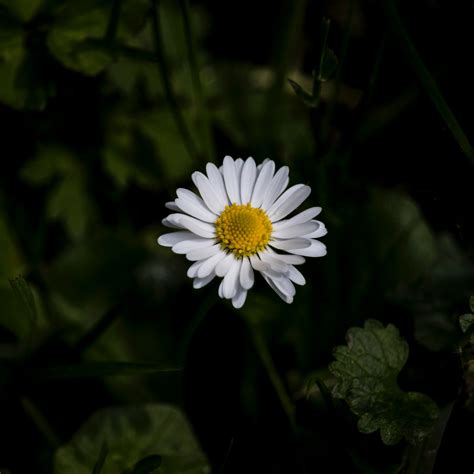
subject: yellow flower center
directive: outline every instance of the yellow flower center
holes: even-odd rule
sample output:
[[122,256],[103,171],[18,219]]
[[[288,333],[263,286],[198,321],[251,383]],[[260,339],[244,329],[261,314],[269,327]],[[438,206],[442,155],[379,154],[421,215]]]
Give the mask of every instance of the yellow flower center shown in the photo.
[[231,251],[238,257],[250,256],[255,254],[260,251],[264,250],[270,239],[272,231],[272,223],[263,209],[251,207],[250,203],[243,205],[233,203],[231,206],[227,205],[224,210],[215,222],[216,230],[216,236],[223,249]]

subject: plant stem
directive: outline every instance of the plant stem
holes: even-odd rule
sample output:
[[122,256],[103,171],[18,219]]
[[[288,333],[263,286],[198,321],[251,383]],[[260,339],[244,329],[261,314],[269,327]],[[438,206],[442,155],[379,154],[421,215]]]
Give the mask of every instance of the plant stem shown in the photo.
[[191,78],[199,116],[201,123],[202,138],[208,161],[214,161],[215,153],[215,148],[212,133],[212,126],[211,124],[200,77],[199,68],[195,46],[194,36],[192,31],[191,18],[188,0],[179,0],[180,5],[183,15],[184,31],[188,55],[188,59],[191,71]]
[[265,369],[283,409],[293,430],[296,428],[295,415],[295,407],[289,395],[286,390],[283,382],[273,362],[269,349],[263,336],[258,326],[254,323],[248,321],[249,328],[254,344],[257,353]]
[[169,76],[164,53],[164,47],[159,28],[160,19],[159,14],[159,10],[157,6],[157,0],[151,0],[151,13],[153,37],[158,68],[161,76],[166,97],[177,127],[182,137],[188,153],[192,159],[197,159],[199,155],[190,131],[185,121],[177,102]]
[[61,440],[49,423],[45,417],[31,399],[25,396],[21,397],[21,403],[23,408],[25,412],[31,419],[37,428],[43,435],[45,438],[54,449],[58,448],[61,444]]
[[424,88],[463,152],[468,157],[472,164],[474,164],[474,150],[459,123],[444,98],[434,78],[421,59],[411,39],[403,25],[393,0],[389,0],[381,3],[384,14],[392,32],[401,44],[406,55],[413,69]]

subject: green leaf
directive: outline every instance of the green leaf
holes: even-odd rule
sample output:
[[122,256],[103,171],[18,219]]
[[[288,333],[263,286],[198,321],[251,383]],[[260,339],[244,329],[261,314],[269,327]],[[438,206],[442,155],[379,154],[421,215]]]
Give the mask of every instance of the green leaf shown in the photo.
[[321,60],[320,69],[318,73],[315,73],[316,79],[320,82],[325,82],[329,80],[333,77],[338,66],[338,59],[334,52],[330,48],[326,48]]
[[100,474],[102,471],[106,458],[108,454],[108,449],[105,443],[104,443],[100,451],[99,456],[92,472],[92,474]]
[[44,0],[0,0],[0,5],[3,5],[7,7],[11,13],[13,13],[17,18],[23,22],[29,21],[38,11],[42,5]]
[[72,239],[77,240],[84,236],[90,223],[95,219],[95,209],[88,191],[84,172],[79,161],[65,148],[54,146],[49,146],[40,150],[37,157],[25,165],[21,171],[23,179],[35,185],[44,185],[52,182],[54,178],[58,178],[51,189],[47,199],[46,208],[48,219],[61,221]]
[[461,316],[460,316],[459,320],[460,326],[464,334],[465,333],[466,333],[472,324],[474,324],[474,314],[465,314]]
[[296,82],[288,78],[287,80],[297,96],[303,103],[309,107],[316,107],[319,101],[319,97],[315,97],[309,93],[304,90],[302,86],[301,86]]
[[397,329],[392,324],[385,327],[378,321],[368,319],[362,328],[351,328],[347,334],[347,346],[340,346],[334,349],[335,362],[331,363],[330,368],[337,380],[332,393],[337,398],[345,399],[353,412],[359,417],[358,428],[361,433],[370,433],[380,429],[382,441],[388,445],[397,443],[403,438],[415,445],[430,434],[439,413],[437,406],[428,396],[420,393],[402,391],[397,385],[397,376],[407,361],[409,349],[406,341],[401,338]]
[[74,365],[52,367],[36,370],[32,372],[33,377],[43,379],[99,377],[122,375],[131,375],[176,372],[183,370],[178,368],[166,368],[161,365],[151,364],[146,364],[123,362],[93,361],[95,362],[85,362]]
[[[92,40],[99,40],[105,37],[111,11],[112,2],[105,0],[73,0],[64,3],[57,13],[55,23],[49,33],[47,43],[52,54],[65,66],[88,75],[96,75],[115,59],[109,50],[89,41]],[[145,0],[128,0],[122,2],[117,34],[117,40],[123,41],[139,31],[143,26],[148,4]]]
[[52,85],[44,76],[34,51],[26,51],[25,46],[25,31],[20,25],[0,19],[0,101],[13,108],[22,109],[42,110],[45,106],[49,97],[55,93]]
[[10,280],[10,284],[14,293],[19,301],[21,301],[24,309],[24,314],[26,314],[30,322],[30,326],[33,328],[35,326],[38,319],[38,315],[35,303],[34,296],[28,284],[22,275]]
[[133,468],[134,469],[124,471],[124,474],[151,474],[162,465],[162,460],[161,456],[155,455],[151,455],[137,462]]
[[105,441],[110,451],[101,474],[113,474],[137,468],[137,461],[150,456],[160,456],[162,461],[159,472],[165,474],[202,474],[211,473],[206,458],[196,441],[189,424],[179,409],[168,405],[150,404],[146,405],[108,408],[97,412],[91,416],[73,437],[69,443],[56,451],[54,462],[54,473],[90,474],[91,468],[98,458],[100,447]]

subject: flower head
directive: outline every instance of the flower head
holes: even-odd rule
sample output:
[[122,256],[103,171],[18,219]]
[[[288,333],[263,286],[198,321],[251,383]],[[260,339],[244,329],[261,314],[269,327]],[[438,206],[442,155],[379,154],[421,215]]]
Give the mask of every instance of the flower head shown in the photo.
[[167,203],[167,207],[175,212],[164,219],[163,224],[177,231],[159,236],[158,244],[171,248],[176,253],[186,255],[187,259],[194,262],[189,268],[187,274],[193,281],[194,288],[202,288],[217,276],[222,278],[218,292],[220,298],[231,299],[234,307],[241,308],[245,302],[247,291],[254,285],[254,272],[259,272],[275,292],[287,303],[291,303],[295,294],[294,284],[305,285],[305,279],[295,266],[305,262],[305,257],[320,257],[326,255],[326,246],[316,239],[325,235],[327,231],[323,223],[314,219],[321,211],[320,207],[310,208],[291,217],[287,218],[311,193],[309,186],[298,184],[286,190],[289,180],[289,169],[285,165],[275,173],[275,163],[269,159],[257,166],[253,158],[234,160],[227,155],[220,169],[210,162],[206,167],[207,176],[199,172],[193,173],[192,179],[198,190],[198,195],[186,189],[178,188],[176,201]]

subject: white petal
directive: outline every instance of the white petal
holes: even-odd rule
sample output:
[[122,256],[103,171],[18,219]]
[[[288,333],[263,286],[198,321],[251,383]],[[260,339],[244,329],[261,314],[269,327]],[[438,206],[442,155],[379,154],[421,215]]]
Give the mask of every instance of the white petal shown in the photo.
[[314,221],[311,222],[315,222],[319,225],[318,229],[311,233],[311,234],[305,235],[302,237],[309,238],[317,238],[322,237],[327,234],[327,230],[325,226],[322,222],[314,220]]
[[232,303],[233,307],[237,309],[241,308],[244,304],[246,300],[247,295],[247,291],[241,287],[239,287],[235,295],[232,299]]
[[[313,207],[306,210],[300,213],[289,219],[279,221],[273,224],[274,231],[279,230],[299,224],[301,224],[309,221],[318,215],[321,211],[321,207]],[[318,220],[313,222],[319,222]]]
[[187,275],[189,278],[193,278],[197,277],[197,274],[200,267],[203,262],[204,261],[196,261],[188,268]]
[[210,239],[196,237],[198,238],[183,240],[175,244],[172,248],[173,252],[180,254],[185,254],[195,249],[210,247],[214,244],[214,241]]
[[199,289],[205,286],[214,279],[215,275],[211,273],[211,274],[204,278],[195,278],[193,281],[193,288],[198,289]]
[[241,204],[239,183],[236,169],[235,164],[233,160],[230,156],[225,156],[223,163],[223,172],[226,189],[230,202],[233,203]]
[[[181,224],[178,224],[169,220],[169,216],[162,220],[162,223],[164,226],[176,229],[182,229],[186,228]],[[173,213],[172,215],[174,215]]]
[[278,258],[285,263],[291,265],[297,265],[305,263],[305,258],[301,256],[297,255],[283,254],[277,254],[272,250],[268,247],[266,251],[278,255]]
[[232,264],[230,269],[225,276],[223,280],[223,290],[222,290],[224,298],[229,299],[233,298],[236,294],[238,289],[240,286],[239,281],[239,277],[241,264],[241,260],[234,260],[233,264]]
[[169,215],[166,219],[169,223],[185,228],[198,235],[202,237],[215,238],[215,227],[209,223],[203,222],[193,217],[186,215],[177,213]]
[[240,283],[243,289],[248,290],[253,286],[254,282],[254,273],[249,259],[245,257],[242,260],[240,275]]
[[286,251],[299,255],[310,257],[321,257],[327,254],[326,246],[322,243],[316,240],[310,240],[310,246],[306,248],[301,249],[301,248],[289,250]]
[[165,203],[165,207],[173,211],[178,212],[181,210],[177,206],[174,201],[170,201],[170,202]]
[[303,236],[311,233],[315,231],[319,228],[319,224],[311,221],[306,223],[298,224],[278,230],[274,230],[272,233],[272,237],[288,239],[291,238]]
[[306,281],[304,277],[300,271],[294,267],[295,266],[290,265],[288,275],[289,279],[295,283],[299,285],[305,285]]
[[213,187],[206,176],[199,172],[194,172],[192,175],[192,179],[194,183],[198,189],[204,201],[209,209],[216,214],[220,214],[224,208],[227,202],[222,199],[217,191]]
[[262,275],[269,285],[278,295],[282,300],[289,304],[293,303],[293,297],[287,295],[281,292],[277,287],[271,278],[265,274],[262,274]]
[[288,184],[289,180],[288,173],[289,175],[289,167],[285,166],[280,168],[273,178],[265,194],[262,204],[262,208],[265,210],[270,208],[276,200],[286,188]]
[[263,262],[267,263],[270,267],[270,269],[278,273],[288,273],[288,265],[278,258],[280,256],[275,253],[271,254],[267,252],[263,252],[259,254]]
[[201,264],[197,272],[197,276],[200,278],[204,278],[210,274],[214,272],[216,265],[224,258],[226,254],[221,251],[205,260]]
[[195,194],[191,191],[181,188],[177,190],[178,199],[175,200],[176,205],[184,212],[192,216],[204,221],[212,223],[216,221],[217,215],[210,211],[202,199]]
[[252,195],[257,175],[256,165],[254,159],[250,157],[245,161],[243,167],[241,177],[241,194],[242,204],[246,204],[250,202]]
[[294,210],[308,197],[311,192],[311,187],[301,184],[290,187],[282,196],[281,195],[268,211],[268,215],[272,222],[276,222],[284,218]]
[[228,253],[230,254],[226,254],[225,258],[222,259],[216,267],[215,270],[216,275],[220,277],[224,277],[228,272],[231,268],[232,264],[236,259],[232,253]]
[[207,163],[206,168],[207,174],[209,181],[215,192],[220,197],[220,202],[224,204],[222,211],[225,206],[229,204],[228,198],[224,183],[223,177],[218,168],[212,163]]
[[218,296],[222,299],[224,299],[223,290],[224,281],[222,280],[219,286],[218,291]]
[[260,207],[263,201],[266,192],[272,180],[275,168],[275,163],[269,159],[262,167],[258,175],[255,185],[251,200],[252,207]]
[[265,271],[269,269],[269,265],[265,263],[256,255],[252,255],[251,257],[250,255],[250,261],[253,269],[257,271],[261,272]]
[[288,251],[296,249],[302,249],[310,247],[311,243],[309,239],[299,238],[292,238],[294,239],[278,240],[273,240],[269,242],[269,245],[275,248],[282,250]]
[[212,246],[201,248],[196,248],[186,253],[186,258],[191,261],[203,260],[213,256],[220,252],[220,246],[221,245],[217,244]]
[[195,239],[199,239],[199,237],[192,233],[188,231],[177,231],[179,232],[174,232],[161,235],[157,240],[158,244],[167,247],[172,247],[179,242],[186,240]]
[[287,276],[277,273],[269,271],[271,272],[265,272],[265,274],[273,283],[278,290],[283,294],[289,297],[294,297],[296,290],[293,284]]

